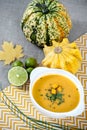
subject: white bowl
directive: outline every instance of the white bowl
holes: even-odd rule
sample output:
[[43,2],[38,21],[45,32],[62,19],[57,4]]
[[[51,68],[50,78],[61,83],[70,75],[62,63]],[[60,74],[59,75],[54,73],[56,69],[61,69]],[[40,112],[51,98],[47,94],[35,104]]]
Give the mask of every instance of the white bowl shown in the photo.
[[[84,110],[84,94],[83,87],[80,82],[77,78],[77,77],[72,74],[71,73],[61,69],[55,69],[43,67],[39,67],[35,68],[31,73],[30,78],[30,95],[32,102],[37,109],[43,114],[46,116],[54,118],[63,118],[67,116],[76,116],[81,114]],[[76,108],[68,112],[52,112],[48,110],[45,109],[36,102],[32,94],[32,89],[35,82],[41,77],[45,75],[49,75],[47,74],[58,74],[64,76],[65,76],[69,79],[72,80],[72,81],[77,87],[79,91],[80,96],[80,100]]]

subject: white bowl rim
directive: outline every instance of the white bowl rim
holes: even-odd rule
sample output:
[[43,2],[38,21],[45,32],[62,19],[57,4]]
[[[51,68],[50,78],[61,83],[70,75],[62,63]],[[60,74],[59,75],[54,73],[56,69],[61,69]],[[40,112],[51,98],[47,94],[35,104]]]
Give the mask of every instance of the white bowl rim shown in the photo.
[[[44,67],[39,67],[35,68],[31,73],[30,78],[30,96],[31,100],[38,110],[45,115],[53,118],[62,118],[68,116],[76,116],[80,114],[84,111],[84,96],[83,87],[82,85],[76,76],[69,72],[61,69],[56,69]],[[60,74],[64,76],[65,76],[71,80],[72,77],[72,80],[76,85],[79,91],[80,95],[80,100],[77,106],[78,107],[74,107],[76,108],[68,112],[54,112],[47,110],[38,104],[33,97],[32,92],[32,88],[35,82],[41,77],[46,75],[50,75],[48,74]],[[77,85],[78,83],[78,87]]]

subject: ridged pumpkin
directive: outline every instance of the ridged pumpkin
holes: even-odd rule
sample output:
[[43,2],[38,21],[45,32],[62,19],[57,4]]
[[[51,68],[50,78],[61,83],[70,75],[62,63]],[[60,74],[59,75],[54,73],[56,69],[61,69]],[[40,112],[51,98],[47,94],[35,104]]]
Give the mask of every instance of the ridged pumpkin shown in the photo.
[[42,65],[47,67],[54,68],[58,68],[63,69],[69,71],[70,71],[70,72],[75,74],[77,72],[81,65],[82,57],[80,51],[77,46],[75,42],[73,42],[70,44],[68,39],[66,38],[65,37],[61,43],[59,43],[55,41],[53,41],[53,46],[49,46],[49,48],[46,44],[45,47],[43,49],[45,56],[45,57],[42,61]]
[[49,46],[52,45],[52,40],[60,41],[69,34],[71,27],[71,20],[68,14],[68,13],[63,5],[56,0],[35,0],[29,4],[23,15],[21,22],[22,29],[27,39],[31,42],[38,45],[38,46],[43,47],[45,44]]

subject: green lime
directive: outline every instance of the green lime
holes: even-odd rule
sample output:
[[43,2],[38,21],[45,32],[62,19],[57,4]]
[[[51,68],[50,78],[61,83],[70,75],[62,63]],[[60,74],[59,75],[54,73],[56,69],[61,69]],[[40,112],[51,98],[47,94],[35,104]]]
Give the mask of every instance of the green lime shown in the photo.
[[24,66],[22,61],[18,60],[17,60],[12,63],[12,67],[19,66],[23,67]]
[[33,67],[33,68],[37,66],[37,60],[35,58],[31,57],[29,59],[28,57],[25,61],[25,64],[26,68]]
[[30,74],[34,68],[30,67],[26,69],[26,70],[28,74],[29,76]]
[[22,85],[27,81],[28,77],[28,73],[27,72],[23,67],[18,66],[16,67],[11,68],[8,72],[8,79],[11,84],[17,86],[21,86]]

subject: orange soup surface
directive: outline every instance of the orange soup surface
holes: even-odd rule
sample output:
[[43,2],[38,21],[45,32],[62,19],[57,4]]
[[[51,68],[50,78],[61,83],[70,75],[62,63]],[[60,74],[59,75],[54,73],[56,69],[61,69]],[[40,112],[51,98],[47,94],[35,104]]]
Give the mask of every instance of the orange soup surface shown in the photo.
[[33,87],[32,91],[34,98],[39,105],[48,110],[55,112],[67,112],[72,110],[78,105],[80,98],[80,97],[78,89],[74,83],[66,77],[65,76],[57,75],[51,74],[53,75],[47,75],[42,77],[36,81]]

